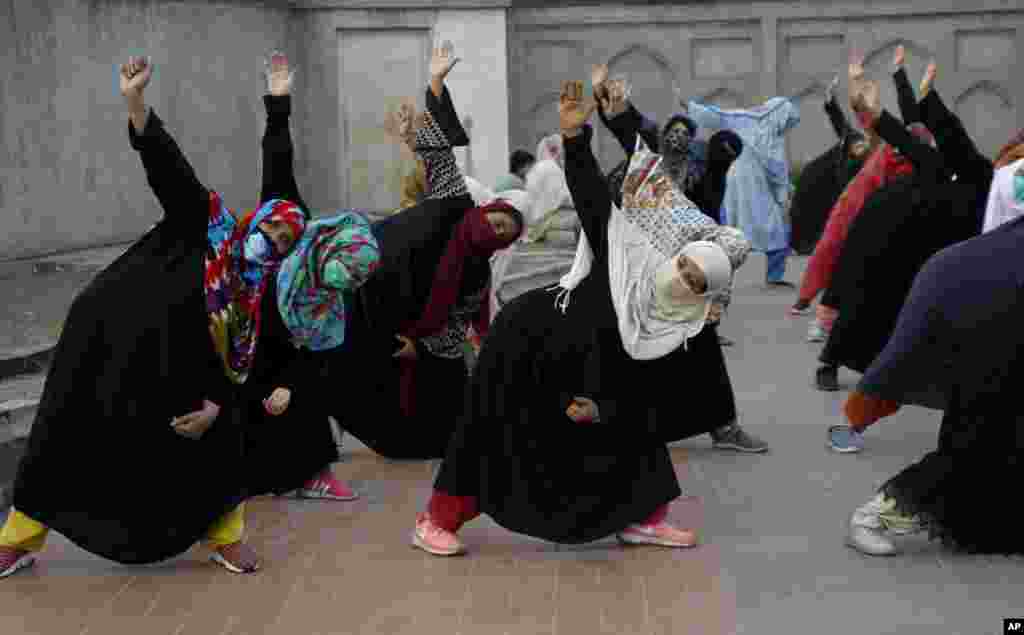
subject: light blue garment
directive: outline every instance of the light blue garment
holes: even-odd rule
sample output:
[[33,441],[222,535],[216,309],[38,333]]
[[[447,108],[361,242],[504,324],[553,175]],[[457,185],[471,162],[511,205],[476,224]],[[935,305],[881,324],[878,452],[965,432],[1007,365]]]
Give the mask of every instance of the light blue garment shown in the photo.
[[751,242],[756,250],[765,252],[781,250],[788,246],[788,230],[786,220],[786,205],[792,188],[786,156],[785,134],[800,122],[799,108],[787,98],[777,97],[752,110],[727,110],[691,101],[688,107],[688,115],[702,128],[731,130],[740,136],[744,144],[742,152],[729,169],[722,209],[723,223],[739,228]]

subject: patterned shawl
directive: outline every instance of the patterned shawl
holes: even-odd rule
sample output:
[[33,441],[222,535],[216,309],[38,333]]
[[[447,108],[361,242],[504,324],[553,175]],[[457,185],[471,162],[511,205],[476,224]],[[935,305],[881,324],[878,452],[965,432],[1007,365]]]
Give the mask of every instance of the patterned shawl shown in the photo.
[[280,313],[296,344],[317,351],[338,347],[344,342],[346,314],[344,294],[361,286],[375,269],[379,263],[380,248],[370,229],[369,223],[363,215],[353,212],[344,212],[335,216],[311,222],[296,247],[284,261],[278,273],[277,302]]
[[295,236],[300,236],[305,226],[304,213],[296,204],[281,200],[270,200],[257,209],[249,212],[239,222],[223,204],[219,195],[211,191],[207,239],[209,246],[205,261],[204,283],[209,327],[215,351],[222,360],[226,376],[235,384],[245,383],[252,365],[261,325],[261,303],[270,275],[285,255],[274,253],[256,263],[246,261],[243,251],[244,242],[265,221],[287,223]]

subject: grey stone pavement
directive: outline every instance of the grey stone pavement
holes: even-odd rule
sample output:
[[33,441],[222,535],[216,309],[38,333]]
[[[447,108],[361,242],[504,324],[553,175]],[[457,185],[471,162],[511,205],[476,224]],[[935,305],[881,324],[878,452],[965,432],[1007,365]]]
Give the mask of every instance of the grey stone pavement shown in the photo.
[[[909,407],[869,428],[861,455],[837,455],[825,449],[826,426],[843,422],[839,408],[859,375],[840,372],[841,392],[824,394],[811,387],[812,375],[819,345],[805,342],[807,318],[789,318],[787,311],[796,293],[766,290],[763,285],[764,257],[755,255],[740,271],[733,305],[720,332],[737,341],[735,346],[725,349],[742,423],[772,445],[771,453],[757,457],[713,453],[706,438],[680,443],[688,449],[689,478],[683,489],[702,498],[706,538],[719,548],[723,581],[736,593],[738,633],[855,635],[889,633],[910,635],[1002,633],[1002,618],[1024,616],[1024,568],[1022,559],[953,554],[919,538],[907,540],[905,556],[873,559],[843,546],[845,524],[852,509],[866,501],[881,482],[935,447],[941,413]],[[978,510],[978,522],[1013,522],[1020,497],[1009,486],[1006,510]],[[792,258],[787,278],[798,282],[806,261]],[[701,396],[680,394],[681,407]]]
[[[901,635],[985,635],[1002,633],[1002,618],[1024,616],[1024,570],[1021,559],[957,555],[921,539],[908,539],[904,556],[885,558],[864,557],[842,544],[848,515],[885,479],[935,446],[940,413],[910,407],[870,429],[862,455],[834,455],[824,448],[826,426],[842,422],[838,411],[856,375],[841,374],[844,391],[827,395],[812,388],[811,378],[818,346],[805,341],[807,318],[792,318],[786,313],[795,293],[764,288],[764,258],[755,254],[739,273],[733,305],[721,331],[737,343],[725,349],[743,425],[772,444],[771,453],[760,456],[713,452],[707,436],[678,443],[673,452],[689,502],[680,502],[672,516],[694,520],[700,528],[702,547],[661,560],[649,551],[620,556],[612,544],[531,551],[532,540],[520,540],[485,523],[465,531],[475,552],[467,562],[424,560],[401,545],[412,514],[429,491],[428,467],[381,461],[347,436],[344,461],[336,470],[364,492],[364,500],[347,512],[335,507],[312,507],[268,500],[256,503],[257,516],[273,527],[297,514],[315,520],[308,537],[341,569],[352,572],[377,591],[361,593],[353,579],[344,587],[361,598],[361,603],[338,607],[338,615],[362,620],[362,632],[375,632],[382,611],[413,610],[415,597],[385,599],[386,589],[422,593],[421,569],[426,565],[441,585],[457,585],[459,576],[473,574],[482,585],[472,598],[461,625],[471,625],[475,602],[498,602],[508,584],[523,589],[574,570],[577,578],[564,577],[560,599],[514,604],[476,617],[495,628],[458,632],[569,632],[638,633],[634,627],[587,629],[514,627],[507,622],[553,611],[573,593],[574,615],[583,620],[588,600],[583,586],[570,592],[571,579],[593,586],[592,572],[626,566],[622,579],[602,581],[592,592],[635,594],[636,571],[648,568],[648,577],[635,602],[675,614],[676,625],[656,632],[861,635],[897,633]],[[112,569],[58,542],[41,570],[49,575],[26,578],[21,587],[0,588],[0,606],[7,592],[9,618],[33,616],[15,598],[35,597],[39,607],[59,603],[45,588],[84,593],[74,580],[94,574],[106,581],[111,574],[147,591],[158,583],[133,570]],[[289,534],[283,533],[263,546],[283,569],[268,579],[301,586],[310,575],[327,582],[304,555],[298,565],[275,546]],[[225,580],[206,591],[242,608],[251,583]],[[1007,510],[979,510],[978,522],[1012,522],[1017,498],[1009,488]],[[321,611],[336,601],[314,591],[304,618],[328,619]],[[718,603],[719,627],[700,626],[701,598]],[[98,264],[109,261],[118,249],[79,255],[73,262]],[[680,415],[702,395],[680,392]],[[798,281],[805,260],[794,258],[787,278]],[[502,567],[518,561],[519,573],[503,581]],[[49,301],[70,303],[65,285]],[[524,577],[522,567],[534,566],[546,576]],[[248,627],[230,624],[225,632],[248,632]],[[27,622],[1,619],[16,631]],[[447,626],[421,631],[448,634]],[[156,622],[144,621],[139,628],[156,628]],[[199,576],[205,569],[182,565]],[[83,596],[80,603],[105,602]],[[370,583],[375,572],[386,580]],[[288,632],[268,628],[250,632]]]

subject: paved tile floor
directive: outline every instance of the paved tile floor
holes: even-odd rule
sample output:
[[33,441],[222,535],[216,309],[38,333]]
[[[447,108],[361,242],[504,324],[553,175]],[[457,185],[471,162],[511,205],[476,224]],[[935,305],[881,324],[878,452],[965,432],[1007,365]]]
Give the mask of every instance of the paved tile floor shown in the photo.
[[[809,387],[815,347],[804,342],[806,320],[786,316],[792,293],[763,289],[764,258],[754,257],[741,273],[734,305],[722,331],[737,342],[726,351],[744,424],[774,446],[770,455],[748,456],[712,452],[707,437],[686,441],[671,450],[688,497],[672,507],[675,521],[700,528],[703,545],[688,551],[620,547],[612,540],[568,549],[508,533],[482,518],[462,532],[471,554],[461,558],[435,559],[408,546],[412,519],[428,495],[434,464],[385,461],[347,440],[347,458],[335,470],[365,493],[361,500],[348,504],[263,498],[251,503],[251,539],[267,562],[256,576],[233,576],[206,563],[201,549],[155,567],[125,567],[94,558],[55,535],[36,568],[0,583],[0,634],[288,634],[607,634],[724,635],[746,633],[777,635],[827,634],[982,635],[1001,633],[1001,618],[1024,615],[1024,568],[1020,559],[957,556],[920,540],[911,541],[903,558],[870,559],[843,547],[845,518],[883,479],[934,446],[939,413],[910,408],[871,430],[862,456],[837,456],[824,450],[824,427],[835,422],[844,393],[822,394]],[[1018,498],[1008,486],[1008,510],[979,510],[979,522],[1009,522]],[[795,260],[790,278],[796,280],[803,263]]]

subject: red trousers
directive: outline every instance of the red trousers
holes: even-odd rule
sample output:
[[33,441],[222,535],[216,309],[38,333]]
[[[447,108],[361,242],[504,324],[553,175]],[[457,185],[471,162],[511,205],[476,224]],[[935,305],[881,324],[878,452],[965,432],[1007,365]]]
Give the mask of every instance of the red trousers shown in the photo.
[[[427,510],[432,522],[443,529],[450,532],[455,533],[465,524],[479,515],[476,498],[469,496],[453,496],[435,489],[428,503]],[[655,525],[660,523],[668,516],[669,504],[663,504],[650,517],[640,524],[647,525]]]

